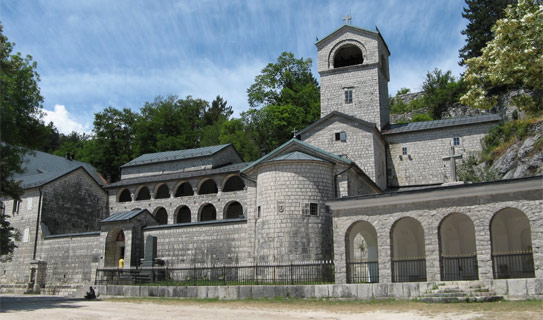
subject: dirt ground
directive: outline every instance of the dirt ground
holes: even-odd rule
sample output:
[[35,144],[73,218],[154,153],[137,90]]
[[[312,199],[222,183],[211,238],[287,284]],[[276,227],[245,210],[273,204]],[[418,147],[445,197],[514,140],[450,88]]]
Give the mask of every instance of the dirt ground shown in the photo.
[[474,319],[540,319],[543,312],[543,301],[511,302],[500,302],[480,304],[431,304],[395,301],[371,302],[350,301],[260,300],[234,301],[159,299],[112,299],[89,301],[52,296],[30,296],[0,295],[0,319],[87,319],[91,320],[104,319],[144,319],[148,320],[181,319],[221,320],[288,319],[373,319],[378,320],[447,319],[455,320]]

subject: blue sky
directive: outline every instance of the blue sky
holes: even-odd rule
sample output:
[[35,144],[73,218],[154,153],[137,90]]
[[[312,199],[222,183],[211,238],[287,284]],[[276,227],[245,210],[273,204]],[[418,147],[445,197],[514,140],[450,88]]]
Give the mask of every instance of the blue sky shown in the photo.
[[47,122],[52,120],[61,132],[91,132],[95,113],[109,106],[137,110],[157,96],[173,94],[182,97],[190,95],[210,101],[220,94],[233,107],[236,116],[248,108],[246,90],[266,64],[274,61],[284,51],[292,51],[296,57],[312,58],[314,75],[319,79],[315,66],[316,54],[315,40],[325,36],[341,26],[346,13],[351,13],[353,25],[373,30],[377,25],[391,51],[389,93],[394,94],[401,87],[419,90],[426,72],[435,68],[450,70],[456,75],[464,71],[458,64],[458,50],[464,45],[464,38],[460,33],[468,22],[461,16],[464,0],[311,1],[307,0],[178,0],[129,1],[121,0],[1,0],[0,5],[0,18],[9,41],[16,43],[15,50],[32,56],[37,63]]

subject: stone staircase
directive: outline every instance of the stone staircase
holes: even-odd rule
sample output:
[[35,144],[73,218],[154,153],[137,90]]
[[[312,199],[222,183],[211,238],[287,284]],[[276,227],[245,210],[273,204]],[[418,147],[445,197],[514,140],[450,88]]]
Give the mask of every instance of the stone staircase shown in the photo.
[[467,286],[463,286],[456,284],[447,284],[443,283],[441,284],[437,284],[417,300],[422,302],[437,303],[470,302],[490,302],[503,300],[503,296],[499,296],[480,284]]

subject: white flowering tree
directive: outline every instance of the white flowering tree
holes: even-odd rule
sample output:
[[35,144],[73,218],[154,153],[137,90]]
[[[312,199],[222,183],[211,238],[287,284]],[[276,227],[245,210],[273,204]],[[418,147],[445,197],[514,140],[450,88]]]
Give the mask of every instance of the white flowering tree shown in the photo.
[[532,113],[538,113],[543,111],[543,101],[541,93],[543,92],[543,5],[538,1],[519,0],[516,5],[507,8],[503,19],[498,20],[493,28],[494,37],[482,51],[481,56],[466,60],[467,67],[465,75],[465,79],[468,89],[467,93],[461,97],[461,103],[483,109],[489,109],[496,105],[498,93],[504,88],[524,88],[536,94],[529,95],[525,94],[515,97],[514,103],[523,110]]

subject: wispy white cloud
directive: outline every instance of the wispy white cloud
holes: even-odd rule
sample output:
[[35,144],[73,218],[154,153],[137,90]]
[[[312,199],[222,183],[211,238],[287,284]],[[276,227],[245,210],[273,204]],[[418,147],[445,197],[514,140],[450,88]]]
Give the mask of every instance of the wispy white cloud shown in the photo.
[[53,123],[60,133],[68,134],[74,131],[81,133],[90,133],[90,128],[89,124],[83,124],[76,121],[70,113],[69,113],[64,105],[55,105],[53,110],[44,110],[44,121],[46,124]]

